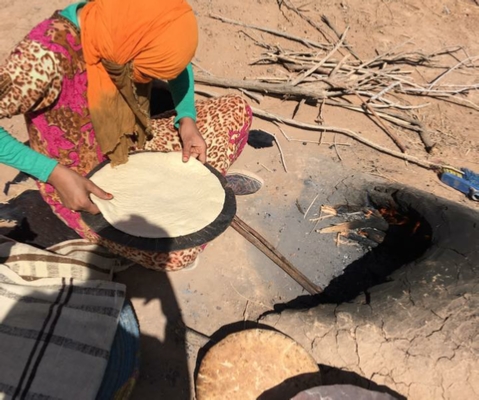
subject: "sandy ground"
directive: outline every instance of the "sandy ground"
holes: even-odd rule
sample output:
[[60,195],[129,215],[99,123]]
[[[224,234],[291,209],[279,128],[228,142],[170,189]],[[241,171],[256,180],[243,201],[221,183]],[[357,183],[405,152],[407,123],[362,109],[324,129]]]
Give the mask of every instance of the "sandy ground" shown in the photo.
[[[310,21],[315,23],[326,33],[326,37],[299,15],[274,0],[205,1],[191,0],[200,25],[200,43],[195,60],[196,71],[220,78],[237,79],[256,79],[263,77],[292,78],[280,65],[255,65],[269,45],[295,51],[316,51],[285,38],[213,19],[210,15],[219,15],[245,24],[259,26],[322,43],[337,37],[320,20],[325,14],[340,33],[348,27],[347,42],[362,60],[369,60],[383,53],[418,52],[428,54],[456,46],[463,48],[456,54],[457,60],[447,56],[441,60],[446,67],[432,69],[413,66],[400,66],[412,74],[418,83],[427,84],[444,71],[443,83],[479,84],[479,73],[475,67],[447,70],[466,58],[479,56],[477,29],[479,25],[479,8],[473,0],[426,0],[422,1],[376,0],[365,2],[356,0],[294,3]],[[228,230],[206,249],[196,270],[171,274],[158,274],[135,267],[118,276],[127,285],[142,327],[143,351],[142,375],[133,399],[174,399],[191,398],[192,377],[198,354],[210,336],[226,325],[243,325],[274,309],[275,305],[295,298],[303,291],[271,262],[232,230]],[[348,144],[335,147],[308,143],[319,139],[319,132],[284,126],[280,129],[274,124],[257,116],[252,126],[275,134],[283,152],[283,158],[276,146],[259,150],[247,147],[234,167],[252,170],[265,180],[265,188],[253,196],[238,199],[238,215],[254,226],[319,285],[326,286],[351,260],[360,256],[351,250],[330,250],[332,241],[311,235],[312,225],[298,213],[297,202],[306,210],[317,194],[317,204],[333,204],[361,196],[355,189],[366,182],[399,183],[417,188],[477,210],[479,206],[460,193],[442,184],[432,171],[379,152],[348,137],[328,132],[323,135],[323,142]],[[394,128],[395,132],[406,145],[408,154],[436,163],[479,170],[479,108],[479,93],[473,91],[460,99],[470,101],[468,108],[451,102],[411,96],[401,99],[408,105],[429,104],[412,112],[432,133],[436,147],[429,155],[415,132]],[[17,0],[0,0],[0,60],[34,24],[70,2],[62,0],[21,2]],[[397,151],[393,142],[376,123],[362,114],[326,105],[322,111],[323,125],[349,129],[383,147]],[[298,104],[297,100],[264,96],[259,103],[251,99],[253,107],[313,125],[318,113],[318,104]],[[20,140],[27,139],[21,116],[1,123]],[[14,178],[16,171],[0,165],[2,183]],[[214,88],[198,85],[202,89],[219,93],[238,92],[232,89]],[[4,201],[24,188],[0,195]],[[358,99],[351,95],[348,99],[358,105]],[[288,142],[283,133],[297,140]]]

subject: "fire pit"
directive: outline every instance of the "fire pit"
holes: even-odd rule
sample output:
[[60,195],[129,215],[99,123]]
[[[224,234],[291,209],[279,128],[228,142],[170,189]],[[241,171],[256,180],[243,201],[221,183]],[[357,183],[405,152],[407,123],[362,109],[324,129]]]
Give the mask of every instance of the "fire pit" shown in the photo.
[[340,303],[350,301],[362,293],[365,303],[369,304],[370,300],[369,288],[387,281],[392,272],[401,267],[420,258],[431,245],[432,231],[430,224],[419,212],[410,206],[397,201],[395,197],[399,192],[393,192],[374,190],[368,193],[368,204],[364,206],[343,205],[331,207],[321,207],[321,214],[325,211],[326,217],[331,216],[330,221],[339,220],[341,221],[316,231],[323,234],[334,233],[336,246],[352,245],[356,244],[363,247],[365,254],[360,258],[348,265],[342,274],[331,281],[320,296],[309,300],[318,303]]
[[305,296],[277,306],[277,312],[265,314],[260,322],[275,327],[312,350],[313,356],[323,367],[323,384],[350,383],[391,393],[399,398],[418,399],[457,398],[476,398],[478,393],[479,347],[477,343],[478,326],[479,284],[478,258],[479,254],[479,214],[473,210],[417,190],[403,187],[377,187],[368,191],[369,207],[373,207],[372,215],[380,216],[389,224],[383,239],[375,240],[364,234],[365,221],[371,218],[362,211],[361,228],[351,223],[350,211],[336,207],[336,217],[344,220],[328,226],[325,232],[341,233],[339,240],[356,240],[357,236],[368,239],[362,245],[375,243],[363,256],[349,265],[343,274],[332,280],[320,296]]

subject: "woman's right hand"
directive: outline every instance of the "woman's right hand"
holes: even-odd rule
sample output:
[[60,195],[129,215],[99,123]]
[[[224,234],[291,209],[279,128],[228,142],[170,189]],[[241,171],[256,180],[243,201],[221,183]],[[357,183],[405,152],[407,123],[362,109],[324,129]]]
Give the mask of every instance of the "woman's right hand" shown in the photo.
[[64,206],[75,211],[85,211],[94,214],[98,214],[100,211],[96,205],[91,201],[89,195],[91,193],[100,198],[106,200],[110,200],[114,197],[97,186],[90,180],[80,175],[74,171],[58,163],[50,175],[48,182],[54,186],[58,193],[61,201]]

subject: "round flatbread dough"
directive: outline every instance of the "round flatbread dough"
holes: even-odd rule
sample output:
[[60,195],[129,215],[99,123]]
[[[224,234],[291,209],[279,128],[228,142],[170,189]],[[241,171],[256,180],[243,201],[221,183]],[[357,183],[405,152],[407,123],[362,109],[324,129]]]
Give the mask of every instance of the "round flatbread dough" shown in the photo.
[[304,348],[288,336],[276,331],[261,329],[250,329],[231,334],[210,348],[201,362],[196,381],[196,395],[198,400],[237,400],[256,399],[260,398],[265,400],[288,399],[305,389],[320,385],[319,367],[316,362]]
[[173,238],[195,233],[212,223],[222,211],[225,200],[225,191],[217,177],[199,161],[193,158],[184,164],[181,152],[162,153],[158,152],[143,152],[130,155],[127,163],[112,168],[109,163],[93,174],[90,179],[101,188],[115,197],[111,200],[104,200],[92,195],[92,200],[99,208],[107,222],[117,229],[133,236],[149,238]]

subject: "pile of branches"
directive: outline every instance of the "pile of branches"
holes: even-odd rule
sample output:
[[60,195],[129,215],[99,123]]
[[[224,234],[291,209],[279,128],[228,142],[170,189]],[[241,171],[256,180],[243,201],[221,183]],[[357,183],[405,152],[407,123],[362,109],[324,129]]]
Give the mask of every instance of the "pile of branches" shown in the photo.
[[[254,99],[259,100],[258,93],[265,95],[297,100],[298,104],[291,118],[286,118],[252,107],[255,115],[272,121],[309,130],[341,133],[377,150],[430,169],[441,169],[445,167],[407,154],[407,147],[394,132],[391,125],[416,132],[424,144],[426,152],[430,152],[434,147],[431,137],[431,133],[414,114],[414,110],[428,106],[429,103],[413,105],[404,100],[405,95],[440,99],[479,111],[479,106],[465,97],[469,92],[479,88],[479,84],[469,85],[444,84],[444,78],[456,70],[476,67],[479,57],[458,58],[465,53],[461,47],[448,48],[431,54],[416,52],[395,52],[401,46],[368,60],[362,60],[354,51],[346,40],[348,28],[340,34],[325,15],[321,21],[334,33],[336,41],[332,41],[322,28],[294,6],[287,0],[278,0],[280,6],[285,6],[296,13],[321,32],[331,43],[324,44],[263,27],[251,25],[214,15],[209,16],[226,23],[265,32],[300,43],[306,48],[302,51],[291,51],[259,41],[245,32],[250,37],[265,50],[259,59],[255,60],[254,64],[272,64],[281,66],[285,72],[284,76],[263,76],[252,79],[238,80],[216,77],[204,70],[195,77],[196,82],[207,85],[226,88],[236,88]],[[325,104],[367,114],[393,141],[399,150],[392,150],[376,144],[351,130],[323,125],[322,108]],[[315,124],[298,122],[294,118],[299,106],[305,102],[318,104],[319,110]],[[415,83],[411,70],[404,66],[438,68],[442,71],[426,84]],[[441,63],[445,55],[454,60],[454,65],[445,67]],[[358,101],[352,103],[351,96]],[[201,93],[208,95],[205,91],[197,90]]]

